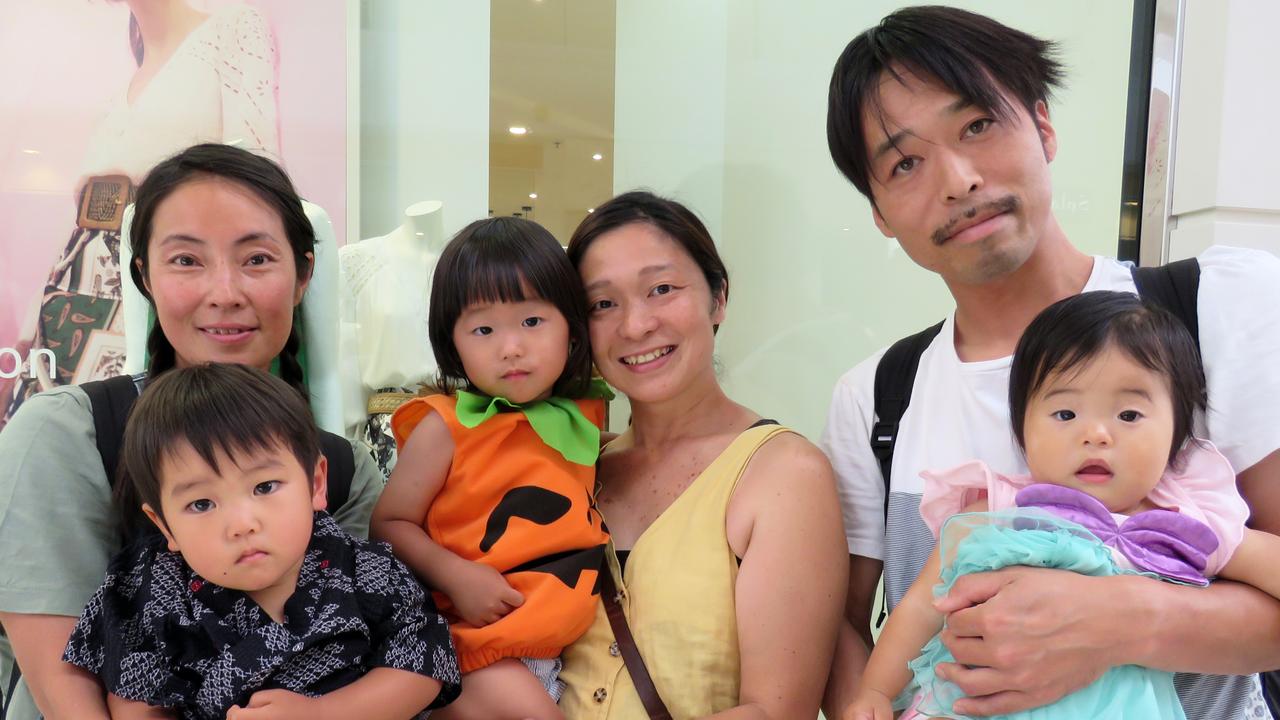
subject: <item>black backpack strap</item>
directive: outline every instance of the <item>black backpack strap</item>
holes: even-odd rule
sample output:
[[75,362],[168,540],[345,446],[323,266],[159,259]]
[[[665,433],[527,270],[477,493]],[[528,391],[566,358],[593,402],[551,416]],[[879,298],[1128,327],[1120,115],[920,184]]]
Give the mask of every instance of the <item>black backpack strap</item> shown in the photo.
[[[884,490],[884,515],[887,533],[892,461],[900,421],[909,404],[920,359],[924,352],[940,332],[945,320],[913,335],[897,340],[884,354],[877,365],[874,382],[874,408],[876,420],[869,439],[871,448],[880,465]],[[881,611],[874,626],[881,627],[887,616],[888,603],[887,588],[882,585]]]
[[18,683],[21,678],[21,674],[20,669],[15,662],[11,666],[12,673],[6,689],[0,692],[0,720],[4,720],[8,715],[9,710],[12,704]]
[[884,487],[884,511],[886,519],[888,514],[892,458],[896,442],[899,423],[909,404],[914,382],[922,354],[940,332],[943,321],[925,330],[897,341],[884,354],[877,365],[874,383],[874,407],[876,420],[870,438],[870,446],[880,465]]
[[89,398],[93,417],[98,451],[109,485],[114,485],[118,472],[119,456],[127,419],[132,406],[139,396],[144,376],[131,376],[123,375],[79,385]]
[[1133,268],[1132,274],[1139,296],[1167,310],[1180,319],[1199,347],[1198,318],[1198,292],[1200,269],[1197,258],[1190,258],[1155,267]]
[[354,474],[354,457],[352,445],[344,437],[322,430],[319,433],[319,442],[322,454],[327,458],[328,465],[327,480],[327,511],[332,515],[348,501]]

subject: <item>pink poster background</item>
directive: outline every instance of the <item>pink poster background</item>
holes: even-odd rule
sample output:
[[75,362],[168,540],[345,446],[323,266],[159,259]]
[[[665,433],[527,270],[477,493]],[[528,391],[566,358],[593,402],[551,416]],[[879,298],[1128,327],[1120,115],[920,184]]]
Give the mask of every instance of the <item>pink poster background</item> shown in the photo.
[[[72,195],[91,134],[113,98],[123,91],[136,67],[128,40],[129,12],[125,3],[106,0],[0,0],[0,347],[15,347],[20,325],[39,295],[51,266],[74,228],[75,207]],[[260,8],[274,34],[278,53],[278,112],[282,161],[303,196],[325,208],[332,220],[339,244],[343,244],[345,227],[346,59],[346,4],[335,0],[238,0]],[[190,5],[207,12],[227,4],[232,0],[189,0]]]

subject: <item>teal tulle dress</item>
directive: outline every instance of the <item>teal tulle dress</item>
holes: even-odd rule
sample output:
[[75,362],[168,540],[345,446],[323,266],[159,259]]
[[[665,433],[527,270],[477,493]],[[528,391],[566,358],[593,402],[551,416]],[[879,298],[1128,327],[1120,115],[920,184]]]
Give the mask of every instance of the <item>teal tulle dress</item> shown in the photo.
[[[1134,572],[1117,566],[1108,547],[1082,526],[1032,507],[995,512],[958,514],[946,522],[941,535],[942,561],[940,581],[934,595],[943,596],[962,575],[1021,565],[1062,569],[1096,577]],[[1131,665],[1112,668],[1092,684],[1047,706],[996,717],[1012,720],[1185,720],[1185,715],[1175,691],[1171,673]],[[970,718],[951,711],[954,702],[964,696],[958,687],[934,675],[937,664],[955,660],[936,634],[909,665],[915,677],[895,703],[897,709],[908,708],[902,718]]]

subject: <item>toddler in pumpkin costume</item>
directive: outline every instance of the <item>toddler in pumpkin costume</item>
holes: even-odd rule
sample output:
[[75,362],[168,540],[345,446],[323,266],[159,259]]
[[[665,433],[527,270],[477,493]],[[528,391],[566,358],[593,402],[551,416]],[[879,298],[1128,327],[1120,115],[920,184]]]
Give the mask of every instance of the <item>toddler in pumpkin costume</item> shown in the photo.
[[440,609],[449,617],[464,679],[462,697],[435,717],[533,718],[559,720],[556,702],[563,685],[557,680],[560,652],[590,627],[599,601],[597,582],[607,536],[592,500],[607,388],[591,379],[585,298],[578,278],[557,240],[535,222],[505,217],[477,221],[462,230],[444,249],[434,275],[429,312],[429,334],[440,371],[441,394],[414,399],[397,410],[391,421],[400,457],[371,521],[371,534],[392,544],[393,550],[435,593]]

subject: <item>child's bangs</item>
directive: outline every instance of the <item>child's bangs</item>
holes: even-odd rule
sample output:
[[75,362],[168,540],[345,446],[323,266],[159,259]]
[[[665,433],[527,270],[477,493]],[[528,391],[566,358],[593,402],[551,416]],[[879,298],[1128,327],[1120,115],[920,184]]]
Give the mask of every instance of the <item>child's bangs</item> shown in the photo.
[[465,289],[466,296],[463,305],[520,302],[531,299],[540,299],[517,265],[504,259],[492,258],[477,258],[474,265],[466,269],[459,279],[459,286]]
[[1090,336],[1076,336],[1074,344],[1047,348],[1039,364],[1035,366],[1032,375],[1032,382],[1028,388],[1027,399],[1045,392],[1046,386],[1052,382],[1070,382],[1075,379],[1110,341],[1108,337]]
[[219,460],[230,458],[238,465],[244,457],[283,449],[293,455],[308,472],[319,453],[314,424],[304,400],[297,390],[261,371],[234,364],[210,364],[192,367],[160,376],[155,383],[159,400],[144,393],[139,402],[145,401],[145,422],[132,427],[133,443],[140,452],[138,462],[152,464],[175,458],[186,444],[216,473],[222,473]]
[[462,287],[466,289],[466,305],[489,304],[496,302],[523,302],[529,298],[524,276],[516,266],[502,263],[484,263],[467,274],[471,276],[462,278]]
[[1118,350],[1134,362],[1152,372],[1162,376],[1166,383],[1170,385],[1175,372],[1170,346],[1171,338],[1162,337],[1153,312],[1146,312],[1121,318],[1112,329],[1107,339],[1107,346]]
[[211,402],[199,413],[189,413],[169,418],[168,431],[163,438],[156,438],[156,449],[160,458],[173,459],[185,443],[217,474],[222,474],[219,458],[228,459],[240,467],[239,458],[284,449],[298,457],[300,463],[304,463],[303,454],[293,450],[279,432],[280,424],[286,418],[269,416],[249,407],[236,408],[229,398],[225,401]]
[[1061,348],[1055,353],[1046,356],[1045,361],[1036,371],[1033,385],[1031,389],[1032,394],[1038,394],[1044,391],[1044,387],[1052,381],[1072,381],[1082,372],[1101,354],[1109,349],[1116,350],[1137,364],[1162,377],[1167,385],[1173,373],[1167,351],[1162,344],[1162,340],[1152,327],[1148,317],[1150,313],[1138,311],[1118,317],[1098,335],[1077,338],[1077,344]]

